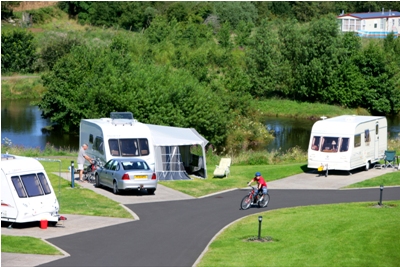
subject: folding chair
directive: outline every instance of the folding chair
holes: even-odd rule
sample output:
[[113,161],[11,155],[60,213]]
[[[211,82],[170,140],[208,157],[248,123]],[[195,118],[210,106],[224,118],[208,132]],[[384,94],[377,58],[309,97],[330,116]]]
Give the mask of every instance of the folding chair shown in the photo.
[[216,166],[216,168],[214,172],[214,177],[221,177],[228,176],[228,175],[230,172],[231,158],[223,158],[220,160],[220,164]]
[[396,151],[390,151],[386,150],[385,153],[384,157],[385,163],[385,168],[390,167],[394,168],[395,166],[396,155]]

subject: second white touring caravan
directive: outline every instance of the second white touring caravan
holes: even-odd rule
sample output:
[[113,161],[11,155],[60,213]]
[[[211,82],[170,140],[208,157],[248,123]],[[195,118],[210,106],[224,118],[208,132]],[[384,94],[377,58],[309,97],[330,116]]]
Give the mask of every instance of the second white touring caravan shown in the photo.
[[25,157],[6,154],[1,154],[1,220],[11,222],[22,223],[47,220],[49,224],[55,225],[60,220],[59,211],[59,204],[55,193],[44,169],[41,163],[36,159]]
[[308,150],[308,168],[328,171],[329,170],[338,170],[349,171],[363,166],[367,171],[371,165],[382,159],[387,148],[387,121],[385,117],[373,116],[366,116],[344,115],[327,119],[325,119],[315,122],[312,128]]
[[[145,160],[152,169],[156,172],[158,180],[167,180],[190,179],[186,172],[195,169],[200,176],[206,177],[205,147],[208,142],[194,128],[183,128],[154,125],[141,123],[134,119],[131,112],[111,112],[110,118],[90,119],[82,119],[80,125],[80,145],[87,144],[88,148],[85,154],[94,159],[100,159],[103,164],[113,158],[118,158],[137,157]],[[191,154],[191,147],[199,145],[201,149],[202,156]]]

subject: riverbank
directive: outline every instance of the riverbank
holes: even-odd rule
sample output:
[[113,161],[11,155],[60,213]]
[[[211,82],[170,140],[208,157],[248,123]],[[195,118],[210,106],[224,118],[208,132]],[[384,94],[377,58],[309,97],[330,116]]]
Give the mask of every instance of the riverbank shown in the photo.
[[1,76],[1,96],[2,100],[28,99],[36,100],[41,98],[43,94],[46,90],[42,83],[41,78],[40,80],[40,75],[18,75],[7,76]]
[[[343,115],[371,115],[368,111],[362,108],[354,109],[345,108],[337,106],[318,103],[312,103],[300,102],[284,99],[266,99],[262,100],[255,100],[259,113],[259,117],[267,116],[282,117],[299,118],[304,119],[317,120],[322,116],[333,117]],[[40,98],[47,90],[43,86],[40,78],[40,74],[34,75],[17,75],[2,77],[2,100],[23,99],[31,99],[34,101]]]

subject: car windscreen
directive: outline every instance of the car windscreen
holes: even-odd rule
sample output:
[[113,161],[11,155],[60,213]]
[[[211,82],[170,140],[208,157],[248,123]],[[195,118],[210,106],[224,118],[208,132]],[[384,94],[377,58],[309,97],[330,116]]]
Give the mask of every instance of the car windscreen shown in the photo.
[[150,169],[146,162],[142,161],[122,161],[121,164],[123,166],[124,170],[148,170]]

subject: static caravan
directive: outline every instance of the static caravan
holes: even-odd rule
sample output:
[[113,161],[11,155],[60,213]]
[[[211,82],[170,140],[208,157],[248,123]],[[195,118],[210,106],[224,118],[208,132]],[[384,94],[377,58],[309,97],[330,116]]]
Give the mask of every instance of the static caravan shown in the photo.
[[358,116],[344,115],[341,116],[322,120],[315,122],[312,128],[308,150],[308,168],[322,170],[338,170],[349,171],[364,166],[367,171],[371,165],[382,159],[387,148],[387,121],[385,117],[371,116]]
[[[190,179],[186,172],[196,170],[200,176],[206,177],[205,146],[208,141],[201,136],[195,129],[163,126],[147,124],[141,123],[134,119],[131,112],[111,112],[110,118],[90,119],[82,119],[80,125],[80,145],[88,144],[88,148],[85,153],[92,158],[98,158],[104,163],[113,158],[126,157],[139,157],[146,161],[156,173],[159,180],[173,180]],[[200,145],[201,156],[192,154],[191,147]]]
[[54,225],[58,222],[60,217],[58,213],[59,209],[59,204],[54,191],[46,173],[42,165],[37,159],[6,154],[2,154],[1,159],[1,220],[6,221],[20,223],[31,222],[45,220]]

